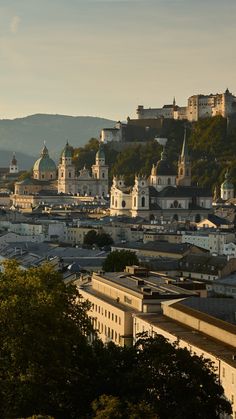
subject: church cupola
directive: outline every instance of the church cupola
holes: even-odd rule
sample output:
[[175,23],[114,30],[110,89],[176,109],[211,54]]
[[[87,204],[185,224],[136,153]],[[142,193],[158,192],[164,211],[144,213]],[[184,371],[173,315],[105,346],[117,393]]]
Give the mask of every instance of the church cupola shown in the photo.
[[231,182],[230,180],[229,171],[227,170],[225,174],[225,179],[223,183],[221,185],[221,199],[226,200],[230,200],[228,199],[234,198],[234,186]]
[[163,189],[168,186],[173,186],[174,188],[176,184],[175,179],[176,181],[176,175],[175,171],[172,166],[168,160],[166,147],[167,146],[163,145],[163,150],[161,154],[161,158],[157,163],[157,164],[153,166],[151,170],[150,181],[150,186],[153,186],[157,191],[161,191]]
[[[108,165],[106,165],[105,160],[105,155],[104,148],[102,143],[100,143],[99,148],[96,154],[95,163],[92,167],[92,174],[93,178],[94,178],[104,183],[104,184],[107,183],[108,179]],[[105,191],[107,195],[108,192],[108,189],[106,187],[106,191],[104,190]]]
[[17,174],[19,171],[19,170],[15,154],[14,152],[12,159],[10,163],[9,169],[9,173],[13,174]]
[[186,134],[186,129],[185,127],[184,139],[182,147],[182,150],[179,158],[178,167],[178,174],[177,181],[176,181],[178,186],[191,186],[191,163],[189,154],[188,150]]

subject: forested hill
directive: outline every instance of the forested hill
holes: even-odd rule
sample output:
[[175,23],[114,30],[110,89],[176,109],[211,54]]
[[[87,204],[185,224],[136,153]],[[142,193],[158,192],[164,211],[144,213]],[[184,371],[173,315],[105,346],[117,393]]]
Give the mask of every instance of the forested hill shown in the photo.
[[[187,131],[189,150],[192,160],[192,170],[193,182],[201,186],[207,186],[212,188],[223,180],[226,169],[229,168],[230,174],[233,182],[236,187],[236,128],[228,125],[226,119],[219,117],[212,118],[201,120],[193,124],[188,124]],[[113,150],[110,144],[105,145],[106,160],[110,167],[110,181],[114,174],[124,174],[126,178],[127,184],[132,184],[135,173],[143,173],[149,175],[153,163],[156,163],[160,157],[161,147],[156,141],[151,141],[142,145],[132,145],[125,148],[120,152]],[[184,133],[184,123],[181,121],[176,121],[176,128],[170,123],[170,130],[166,129],[165,136],[169,139],[167,145],[169,158],[177,168],[178,157],[181,149]],[[98,146],[98,142],[93,138],[85,147],[79,148],[74,151],[74,159],[79,169],[85,165],[89,166],[93,163]]]
[[[38,156],[42,147],[44,141],[46,141],[51,156],[56,160],[67,139],[73,146],[83,146],[92,137],[99,138],[100,130],[105,127],[113,127],[116,122],[107,119],[87,116],[80,116],[76,117],[60,115],[55,115],[38,114],[11,120],[6,119],[0,120],[0,151],[5,150],[10,156],[13,151],[22,153],[33,156]],[[7,164],[1,161],[2,166]],[[20,159],[18,159],[21,167]]]

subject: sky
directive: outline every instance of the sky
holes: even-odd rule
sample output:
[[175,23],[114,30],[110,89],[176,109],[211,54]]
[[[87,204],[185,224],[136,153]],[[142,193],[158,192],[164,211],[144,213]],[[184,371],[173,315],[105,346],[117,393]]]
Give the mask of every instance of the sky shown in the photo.
[[174,95],[178,105],[185,106],[189,95],[200,93],[207,94],[225,91],[227,87],[236,94],[236,80],[235,76],[236,60],[235,46],[236,32],[236,0],[24,0],[0,0],[0,118],[14,118],[39,113],[98,116],[115,120],[125,120],[127,116],[135,117],[137,105],[148,107],[159,107],[172,102]]

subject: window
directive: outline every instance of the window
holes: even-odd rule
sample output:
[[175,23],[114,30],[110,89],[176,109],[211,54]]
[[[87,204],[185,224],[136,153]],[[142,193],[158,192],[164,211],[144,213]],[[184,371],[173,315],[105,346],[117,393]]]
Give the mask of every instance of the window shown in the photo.
[[114,196],[112,196],[112,205],[114,205]]
[[124,297],[124,302],[128,304],[132,304],[132,301],[129,297],[125,296]]
[[134,197],[134,207],[136,207],[136,197]]
[[122,208],[125,208],[126,204],[125,200],[122,200]]
[[115,321],[117,324],[117,315],[115,315]]
[[69,178],[71,178],[71,172],[69,172]]
[[105,317],[107,317],[107,310],[105,310]]
[[102,176],[102,178],[105,178],[105,173],[103,171]]
[[142,197],[141,202],[141,206],[144,207],[145,207],[145,197]]
[[223,366],[222,372],[222,376],[225,377],[225,368]]

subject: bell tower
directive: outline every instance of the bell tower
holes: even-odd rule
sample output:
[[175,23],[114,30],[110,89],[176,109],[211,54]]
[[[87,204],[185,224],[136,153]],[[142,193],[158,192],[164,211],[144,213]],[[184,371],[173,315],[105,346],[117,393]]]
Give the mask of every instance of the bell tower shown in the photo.
[[176,181],[177,185],[180,186],[191,186],[191,163],[187,145],[186,133],[186,129],[185,127],[184,137],[181,154],[180,153],[178,164],[178,175]]
[[76,186],[75,171],[75,167],[72,161],[72,157],[73,149],[72,149],[67,140],[67,142],[62,152],[60,160],[60,163],[58,167],[58,193],[66,193],[64,194],[71,193],[77,193]]

